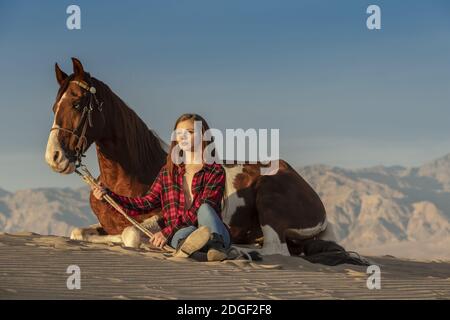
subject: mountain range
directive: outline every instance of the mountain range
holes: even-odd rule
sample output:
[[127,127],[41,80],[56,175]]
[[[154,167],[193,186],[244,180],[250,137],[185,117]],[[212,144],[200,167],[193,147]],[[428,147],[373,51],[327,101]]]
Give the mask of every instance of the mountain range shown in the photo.
[[320,165],[298,168],[299,173],[309,182],[318,193],[325,205],[329,219],[333,226],[338,242],[348,249],[371,254],[386,254],[421,259],[450,259],[450,205],[450,154],[419,167],[407,168],[399,166],[386,167],[382,166],[352,170]]

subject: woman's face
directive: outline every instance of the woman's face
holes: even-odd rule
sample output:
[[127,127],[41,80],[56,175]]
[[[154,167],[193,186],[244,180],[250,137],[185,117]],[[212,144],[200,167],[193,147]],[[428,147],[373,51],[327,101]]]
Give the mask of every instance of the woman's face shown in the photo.
[[[194,147],[197,147],[201,145],[201,125],[196,128],[198,130],[194,130],[194,120],[185,120],[178,123],[175,134],[176,136],[176,141],[181,149],[184,151],[194,151]],[[200,150],[202,149],[197,149]]]

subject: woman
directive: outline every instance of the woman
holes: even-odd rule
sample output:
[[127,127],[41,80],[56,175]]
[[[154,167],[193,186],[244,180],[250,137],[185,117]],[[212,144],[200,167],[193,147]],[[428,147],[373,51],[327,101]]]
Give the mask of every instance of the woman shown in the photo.
[[[224,193],[225,183],[225,172],[221,164],[205,162],[205,148],[213,142],[204,141],[203,136],[209,127],[205,120],[197,114],[185,114],[177,119],[172,136],[172,141],[166,164],[161,169],[147,194],[141,197],[128,197],[119,195],[101,185],[93,188],[94,197],[104,201],[103,196],[108,193],[118,204],[128,210],[128,215],[133,216],[156,209],[161,207],[163,215],[163,228],[155,234],[152,243],[158,247],[163,247],[167,242],[176,249],[175,256],[182,257],[187,257],[200,250],[207,250],[207,257],[209,261],[220,261],[226,258],[226,253],[230,245],[230,234],[221,217],[221,204]],[[198,125],[194,131],[194,121],[201,125],[201,131]],[[210,154],[214,156],[214,149]],[[210,145],[207,150],[212,150]]]

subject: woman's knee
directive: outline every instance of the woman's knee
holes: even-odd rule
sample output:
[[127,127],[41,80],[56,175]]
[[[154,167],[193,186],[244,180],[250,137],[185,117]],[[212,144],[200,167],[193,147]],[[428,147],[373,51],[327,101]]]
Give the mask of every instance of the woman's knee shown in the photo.
[[195,232],[196,227],[192,226],[191,226],[180,229],[176,232],[175,233],[170,240],[170,244],[174,249],[177,246],[179,241],[185,238],[191,234],[194,230]]
[[216,210],[213,208],[208,204],[207,203],[203,203],[199,208],[197,212],[198,223],[203,225],[215,218],[215,216],[218,214],[214,211]]

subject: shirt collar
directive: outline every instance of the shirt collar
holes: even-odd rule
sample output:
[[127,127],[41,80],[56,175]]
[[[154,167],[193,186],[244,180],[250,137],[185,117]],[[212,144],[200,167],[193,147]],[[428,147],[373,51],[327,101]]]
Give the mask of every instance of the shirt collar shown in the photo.
[[[198,172],[205,171],[211,171],[213,169],[214,165],[214,163],[208,164],[209,163],[204,163],[203,166]],[[185,166],[183,163],[179,165],[175,165],[178,174],[179,173],[180,175],[184,175],[185,171]]]

